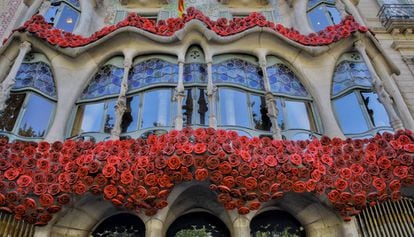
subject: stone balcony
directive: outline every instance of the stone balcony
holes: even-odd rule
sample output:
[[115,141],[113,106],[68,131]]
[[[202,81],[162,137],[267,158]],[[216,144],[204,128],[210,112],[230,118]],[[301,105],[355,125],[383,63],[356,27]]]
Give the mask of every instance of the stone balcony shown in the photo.
[[383,4],[378,14],[379,20],[389,33],[399,33],[401,32],[406,33],[412,33],[414,28],[414,4]]

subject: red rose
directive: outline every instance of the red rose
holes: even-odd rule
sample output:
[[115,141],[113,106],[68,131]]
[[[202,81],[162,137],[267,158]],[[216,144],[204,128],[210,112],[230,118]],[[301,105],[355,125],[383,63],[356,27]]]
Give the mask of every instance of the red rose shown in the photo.
[[302,163],[302,157],[300,155],[296,154],[292,154],[290,157],[290,159],[291,163],[297,166],[300,166]]
[[224,177],[222,182],[223,184],[224,185],[229,188],[233,188],[235,185],[235,180],[233,176],[228,176]]
[[350,201],[352,197],[352,195],[348,192],[343,192],[341,193],[339,199],[340,197],[341,202],[346,203]]
[[162,169],[166,167],[167,165],[167,160],[163,157],[158,156],[158,157],[155,158],[155,167],[158,169]]
[[269,155],[265,158],[264,163],[270,167],[274,167],[276,166],[278,162],[277,158],[273,155]]
[[245,179],[245,187],[246,187],[248,191],[254,190],[257,186],[257,181],[256,179],[252,177],[249,177]]
[[39,202],[41,206],[46,207],[50,206],[54,203],[54,199],[52,195],[48,194],[41,194],[39,198]]
[[238,209],[238,213],[241,215],[245,215],[249,213],[250,212],[249,208],[245,207],[241,207]]
[[219,166],[219,171],[224,175],[231,173],[232,169],[232,168],[229,162],[225,161],[226,162],[222,162]]
[[160,186],[161,187],[168,188],[172,186],[173,186],[173,185],[169,177],[169,176],[164,174],[163,176],[162,174],[162,176],[158,178],[158,183]]
[[229,162],[232,167],[234,167],[239,166],[241,161],[240,160],[240,156],[233,154],[229,156],[228,159]]
[[200,168],[196,170],[195,173],[195,179],[199,181],[203,181],[203,180],[207,179],[208,175],[208,173],[207,169],[201,168]]
[[254,202],[256,201],[252,202],[249,204],[249,209],[252,210],[258,210],[259,209],[261,205],[260,202]]
[[213,183],[217,184],[220,183],[223,178],[223,176],[220,171],[216,170],[214,172],[213,170],[210,174],[210,179]]
[[52,195],[56,195],[60,192],[60,188],[58,184],[54,183],[55,184],[50,184],[48,187],[48,193]]
[[30,176],[26,175],[21,175],[17,181],[18,186],[21,187],[26,187],[30,185],[32,181],[32,178]]
[[20,173],[19,169],[15,168],[11,168],[9,169],[4,173],[4,177],[8,179],[9,180],[14,180],[18,177]]
[[191,154],[185,154],[181,156],[181,163],[184,167],[188,167],[192,166],[194,162],[193,158]]
[[251,156],[249,152],[245,150],[242,150],[240,153],[240,155],[243,161],[244,160],[246,162],[250,162],[251,160]]
[[181,164],[180,158],[176,156],[173,156],[168,159],[168,167],[172,170],[176,170],[180,168]]
[[87,191],[86,188],[85,184],[80,181],[79,181],[75,184],[74,191],[75,193],[79,195],[81,195],[85,193]]
[[43,183],[39,183],[41,184],[37,184],[34,186],[34,190],[33,193],[37,195],[39,195],[43,194],[47,192],[48,188],[47,184]]
[[125,184],[129,184],[133,181],[134,177],[131,171],[129,170],[127,170],[121,173],[121,183]]
[[353,198],[355,204],[360,205],[364,205],[366,202],[366,197],[365,195],[361,193],[358,193],[354,195]]
[[394,168],[393,173],[396,176],[401,178],[402,179],[406,178],[408,175],[408,167],[406,166],[398,166]]
[[392,180],[389,185],[391,191],[399,191],[401,187],[401,184],[399,180]]
[[102,172],[102,173],[105,177],[109,177],[108,178],[113,176],[116,172],[116,169],[114,165],[108,164],[104,166]]
[[151,187],[157,185],[157,176],[155,174],[151,173],[149,175],[148,173],[145,177],[145,184]]
[[298,181],[294,183],[293,186],[293,191],[299,193],[305,192],[306,188],[306,183],[302,181]]
[[374,176],[372,183],[373,186],[379,191],[381,191],[385,189],[386,188],[386,184],[381,178],[375,177]]
[[118,191],[116,186],[111,184],[112,185],[107,185],[104,189],[105,198],[110,199],[114,198],[117,195]]
[[340,193],[336,190],[331,190],[328,194],[328,198],[332,203],[336,203],[338,200],[340,196]]
[[203,154],[205,152],[207,148],[205,143],[197,143],[196,145],[195,143],[194,149],[194,153],[197,154]]
[[356,193],[358,193],[362,191],[363,187],[361,183],[359,182],[353,182],[350,184],[350,188],[351,192]]
[[251,170],[251,168],[248,163],[243,163],[239,166],[238,170],[241,176],[246,176],[250,174]]
[[340,178],[336,180],[335,184],[336,188],[340,191],[344,191],[348,186],[348,182],[345,180]]
[[220,160],[215,156],[209,156],[206,162],[207,168],[211,170],[212,170],[216,169],[219,165],[220,164]]

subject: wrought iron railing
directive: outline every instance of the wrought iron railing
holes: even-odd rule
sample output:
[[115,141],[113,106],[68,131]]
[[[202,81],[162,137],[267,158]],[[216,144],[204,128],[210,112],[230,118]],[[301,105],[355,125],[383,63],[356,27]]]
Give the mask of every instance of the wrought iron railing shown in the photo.
[[394,29],[398,29],[403,30],[408,29],[414,27],[414,4],[383,4],[378,14],[379,19],[382,24],[388,31],[392,31]]

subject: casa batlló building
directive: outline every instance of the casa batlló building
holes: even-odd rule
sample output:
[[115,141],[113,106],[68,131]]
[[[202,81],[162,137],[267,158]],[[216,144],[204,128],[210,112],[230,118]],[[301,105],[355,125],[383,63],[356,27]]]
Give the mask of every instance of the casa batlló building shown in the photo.
[[3,43],[0,49],[0,236],[73,237],[105,236],[174,237],[210,236],[214,237],[373,236],[414,237],[414,133],[414,35],[414,3],[409,0],[218,0],[2,0],[0,4],[0,37]]

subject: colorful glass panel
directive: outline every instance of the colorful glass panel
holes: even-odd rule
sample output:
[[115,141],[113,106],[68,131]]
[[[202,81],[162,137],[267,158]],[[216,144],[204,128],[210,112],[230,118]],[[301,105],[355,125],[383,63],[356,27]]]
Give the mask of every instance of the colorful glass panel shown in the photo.
[[363,62],[344,61],[337,65],[334,73],[332,91],[332,95],[335,96],[341,93],[349,88],[356,87],[368,88],[368,89],[372,87],[372,82],[371,76],[367,67],[365,63]]
[[297,77],[292,70],[285,65],[280,63],[277,64],[269,67],[268,66],[267,71],[272,93],[274,93],[287,95],[292,96],[305,97],[309,97],[308,93]]
[[178,65],[165,61],[161,59],[150,59],[145,61],[134,66],[130,73],[128,82],[129,86],[129,91],[141,88],[152,84],[169,83],[176,84],[178,81]]
[[99,98],[104,96],[113,95],[118,95],[120,91],[120,88],[124,72],[124,69],[111,65],[106,65],[100,69],[92,80],[88,86],[84,91],[80,99],[92,99]]
[[49,66],[43,62],[39,62],[35,63],[23,63],[20,67],[16,76],[16,81],[12,89],[18,90],[26,88],[34,88],[47,95],[51,97],[56,99],[56,90],[54,81],[52,73]]
[[254,89],[263,90],[264,88],[263,81],[260,75],[260,68],[250,63],[240,59],[231,59],[220,63],[214,64],[212,69],[213,73],[213,82],[217,84],[224,83],[235,84],[243,86]]
[[204,64],[196,63],[192,63],[190,64],[185,64],[184,68],[184,72],[183,79],[184,83],[207,83],[207,74],[206,65]]

